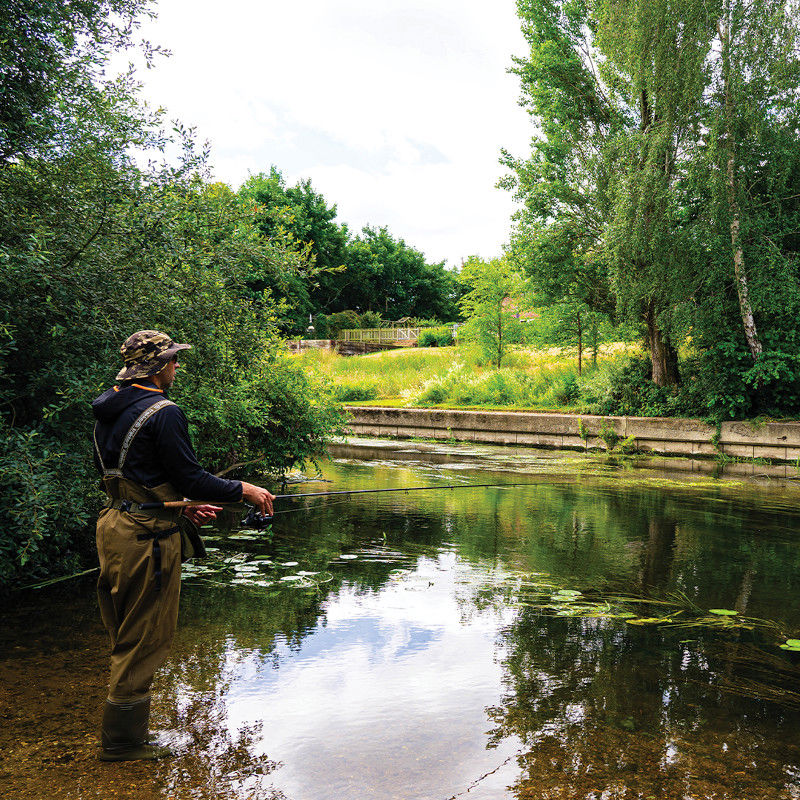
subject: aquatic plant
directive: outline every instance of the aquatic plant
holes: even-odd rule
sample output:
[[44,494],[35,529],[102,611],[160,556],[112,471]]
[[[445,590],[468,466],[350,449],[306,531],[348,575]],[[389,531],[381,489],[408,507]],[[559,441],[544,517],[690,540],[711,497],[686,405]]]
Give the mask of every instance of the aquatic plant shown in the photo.
[[787,633],[774,621],[745,616],[732,609],[717,608],[703,609],[683,594],[674,594],[662,599],[606,592],[596,588],[581,590],[565,587],[550,576],[542,574],[507,576],[494,585],[496,589],[506,594],[506,601],[518,607],[531,607],[542,613],[558,616],[621,620],[633,626],[659,626],[672,628],[757,631],[772,642],[785,650],[800,652],[800,639],[787,638]]

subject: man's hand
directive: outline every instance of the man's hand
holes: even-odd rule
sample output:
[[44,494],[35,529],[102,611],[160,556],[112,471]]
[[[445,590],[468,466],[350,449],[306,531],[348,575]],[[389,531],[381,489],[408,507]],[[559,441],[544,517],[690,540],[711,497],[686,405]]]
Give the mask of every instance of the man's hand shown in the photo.
[[199,527],[206,522],[216,519],[217,514],[223,507],[207,504],[198,506],[190,506],[183,509],[184,515],[192,522]]
[[266,514],[271,516],[273,513],[273,501],[276,497],[265,489],[249,483],[242,482],[242,488],[243,494],[242,499],[251,503],[256,507],[261,514]]

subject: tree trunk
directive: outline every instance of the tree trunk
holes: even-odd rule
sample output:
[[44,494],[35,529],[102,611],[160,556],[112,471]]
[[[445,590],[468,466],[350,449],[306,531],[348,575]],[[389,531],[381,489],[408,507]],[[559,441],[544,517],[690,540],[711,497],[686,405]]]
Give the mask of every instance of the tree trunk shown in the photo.
[[498,369],[500,368],[503,355],[503,328],[502,305],[498,312],[497,321],[497,358],[496,365]]
[[741,215],[738,200],[738,190],[733,132],[734,102],[731,89],[730,41],[731,31],[730,11],[728,7],[725,23],[719,22],[718,29],[722,47],[722,73],[724,88],[724,118],[725,126],[723,140],[726,162],[726,183],[728,206],[730,218],[730,232],[734,271],[744,332],[752,358],[757,361],[763,350],[758,334],[750,301],[741,235]]
[[[652,365],[652,379],[655,384],[662,387],[678,385],[679,381],[677,354],[665,334],[660,328],[657,321],[657,311],[655,301],[651,298],[647,303],[645,311],[645,320],[647,328],[647,346],[650,353]],[[640,105],[641,117],[640,126],[642,133],[646,133],[652,123],[651,110],[648,102],[646,89],[642,88],[640,99]],[[642,167],[644,167],[644,153],[642,159]]]
[[677,523],[673,520],[652,516],[648,523],[648,537],[642,560],[642,589],[646,595],[649,589],[663,586],[667,584],[674,560],[674,548],[677,535]]
[[665,334],[658,325],[655,307],[655,303],[651,300],[648,305],[645,314],[645,320],[647,328],[647,344],[652,363],[652,380],[656,385],[664,387],[678,385],[679,378],[677,352],[671,344]]
[[583,331],[581,313],[579,308],[576,313],[576,317],[578,340],[578,372],[579,376],[582,375],[582,362],[583,340]]
[[598,344],[598,326],[595,318],[592,325],[592,363],[593,367],[597,367],[597,361],[599,345]]

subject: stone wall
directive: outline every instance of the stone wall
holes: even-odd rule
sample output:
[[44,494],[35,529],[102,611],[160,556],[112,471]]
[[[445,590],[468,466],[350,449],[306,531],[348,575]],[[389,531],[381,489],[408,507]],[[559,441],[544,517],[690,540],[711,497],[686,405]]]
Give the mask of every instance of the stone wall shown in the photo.
[[614,417],[526,412],[469,411],[433,409],[365,407],[352,406],[350,431],[355,435],[436,439],[562,449],[605,449],[607,440],[634,438],[633,445],[641,451],[664,455],[714,457],[720,453],[739,458],[761,458],[787,462],[800,460],[800,422],[772,422],[758,425],[745,422],[727,422],[722,424],[719,439],[715,447],[715,427],[694,419],[664,418]]
[[284,346],[291,352],[295,353],[311,349],[319,349],[334,350],[344,356],[359,355],[387,350],[396,349],[396,345],[374,342],[358,342],[339,340],[284,340]]

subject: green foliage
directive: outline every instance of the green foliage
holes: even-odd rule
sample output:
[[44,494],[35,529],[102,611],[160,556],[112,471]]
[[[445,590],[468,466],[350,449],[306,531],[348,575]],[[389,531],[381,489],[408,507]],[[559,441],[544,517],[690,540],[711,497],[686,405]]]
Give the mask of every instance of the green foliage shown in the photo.
[[577,371],[574,365],[555,360],[547,366],[540,361],[534,369],[512,368],[491,369],[476,371],[474,366],[463,363],[454,364],[445,374],[429,379],[413,396],[413,404],[417,406],[446,405],[532,407],[572,407],[578,395]]
[[[314,190],[308,179],[288,188],[281,174],[273,165],[269,175],[261,174],[252,177],[241,187],[240,196],[254,204],[256,222],[264,237],[285,237],[314,264],[314,268],[301,275],[287,276],[277,288],[278,296],[288,301],[287,313],[281,319],[282,329],[292,336],[305,331],[309,313],[314,314],[317,329],[317,314],[329,315],[351,311],[396,319],[408,316],[433,316],[442,319],[454,319],[457,313],[458,283],[453,273],[445,269],[444,263],[428,264],[423,254],[390,234],[387,228],[366,227],[354,237],[346,226],[336,222],[336,206],[328,206],[323,196]],[[254,289],[261,291],[267,284],[252,282]],[[360,327],[378,327],[363,323]]]
[[325,320],[325,324],[327,331],[327,338],[334,339],[338,339],[341,331],[348,329],[359,329],[362,327],[360,315],[355,311],[351,310],[347,310],[328,315]]
[[486,262],[474,256],[469,258],[462,268],[460,278],[467,290],[459,302],[460,307],[466,321],[459,331],[459,340],[476,343],[481,352],[499,368],[510,345],[521,341],[522,329],[518,314],[524,304],[524,293],[521,279],[506,259],[496,259]]
[[[91,92],[67,91],[38,97],[59,125],[27,129],[25,153],[0,163],[0,422],[0,470],[6,489],[0,498],[0,577],[3,585],[65,567],[72,569],[87,540],[87,525],[101,502],[91,461],[89,401],[110,384],[120,366],[119,345],[133,330],[156,327],[196,346],[185,360],[173,395],[186,411],[201,459],[218,469],[254,460],[275,474],[320,452],[326,436],[340,430],[344,419],[336,402],[282,353],[277,324],[284,310],[267,288],[308,270],[308,261],[290,238],[276,234],[267,240],[253,224],[253,203],[204,178],[205,154],[196,151],[190,133],[177,124],[167,134],[160,118],[139,105],[130,79],[95,85]],[[94,59],[113,46],[123,19],[93,21],[102,41],[90,47]],[[178,147],[183,156],[177,163],[151,161],[145,168],[140,155]],[[87,3],[74,7],[82,13],[103,15],[124,5]],[[68,74],[72,55],[56,45]],[[18,131],[5,127],[3,142],[18,137]],[[50,14],[49,5],[40,4],[29,13]]]
[[342,402],[367,401],[374,400],[378,397],[378,387],[374,381],[363,380],[363,381],[344,383],[338,383],[333,386],[331,391],[332,395],[337,401]]
[[[63,2],[59,0],[11,0],[5,4],[0,22],[0,163],[44,152],[59,140],[70,136],[71,113],[78,111],[83,102],[90,103],[100,97],[103,65],[111,53],[131,46],[133,32],[138,25],[140,16],[151,6],[149,0],[82,0],[78,2]],[[156,49],[147,44],[146,55],[151,56]]]
[[[541,304],[568,309],[585,307],[604,314],[614,312],[643,331],[652,366],[638,377],[665,387],[684,381],[687,385],[665,393],[642,391],[638,400],[621,388],[616,402],[640,408],[690,409],[719,419],[757,413],[795,413],[800,396],[795,356],[800,342],[800,240],[800,163],[795,136],[800,123],[800,14],[796,5],[776,0],[687,0],[681,3],[638,0],[554,0],[544,3],[524,1],[517,6],[530,52],[514,62],[522,86],[522,103],[534,118],[537,130],[528,159],[503,154],[510,173],[503,182],[522,203],[508,255],[529,277]],[[678,349],[691,353],[678,369]]]
[[455,344],[452,326],[432,328],[421,331],[417,343],[418,347],[442,347],[451,346]]
[[[376,398],[395,398],[450,368],[456,356],[453,350],[405,348],[360,356],[344,357],[330,351],[314,350],[305,351],[293,357],[294,363],[320,380],[332,384],[334,394],[337,386],[347,386],[360,387],[358,391],[377,391]],[[353,396],[353,400],[370,399],[364,396]]]
[[79,557],[93,545],[93,537],[85,531],[92,513],[96,513],[98,503],[87,502],[86,489],[94,475],[88,474],[91,468],[86,455],[66,446],[63,441],[40,430],[12,428],[4,424],[0,428],[0,479],[3,485],[0,519],[0,587],[8,585],[23,572],[29,579],[41,577],[56,569],[70,569],[77,566]]

